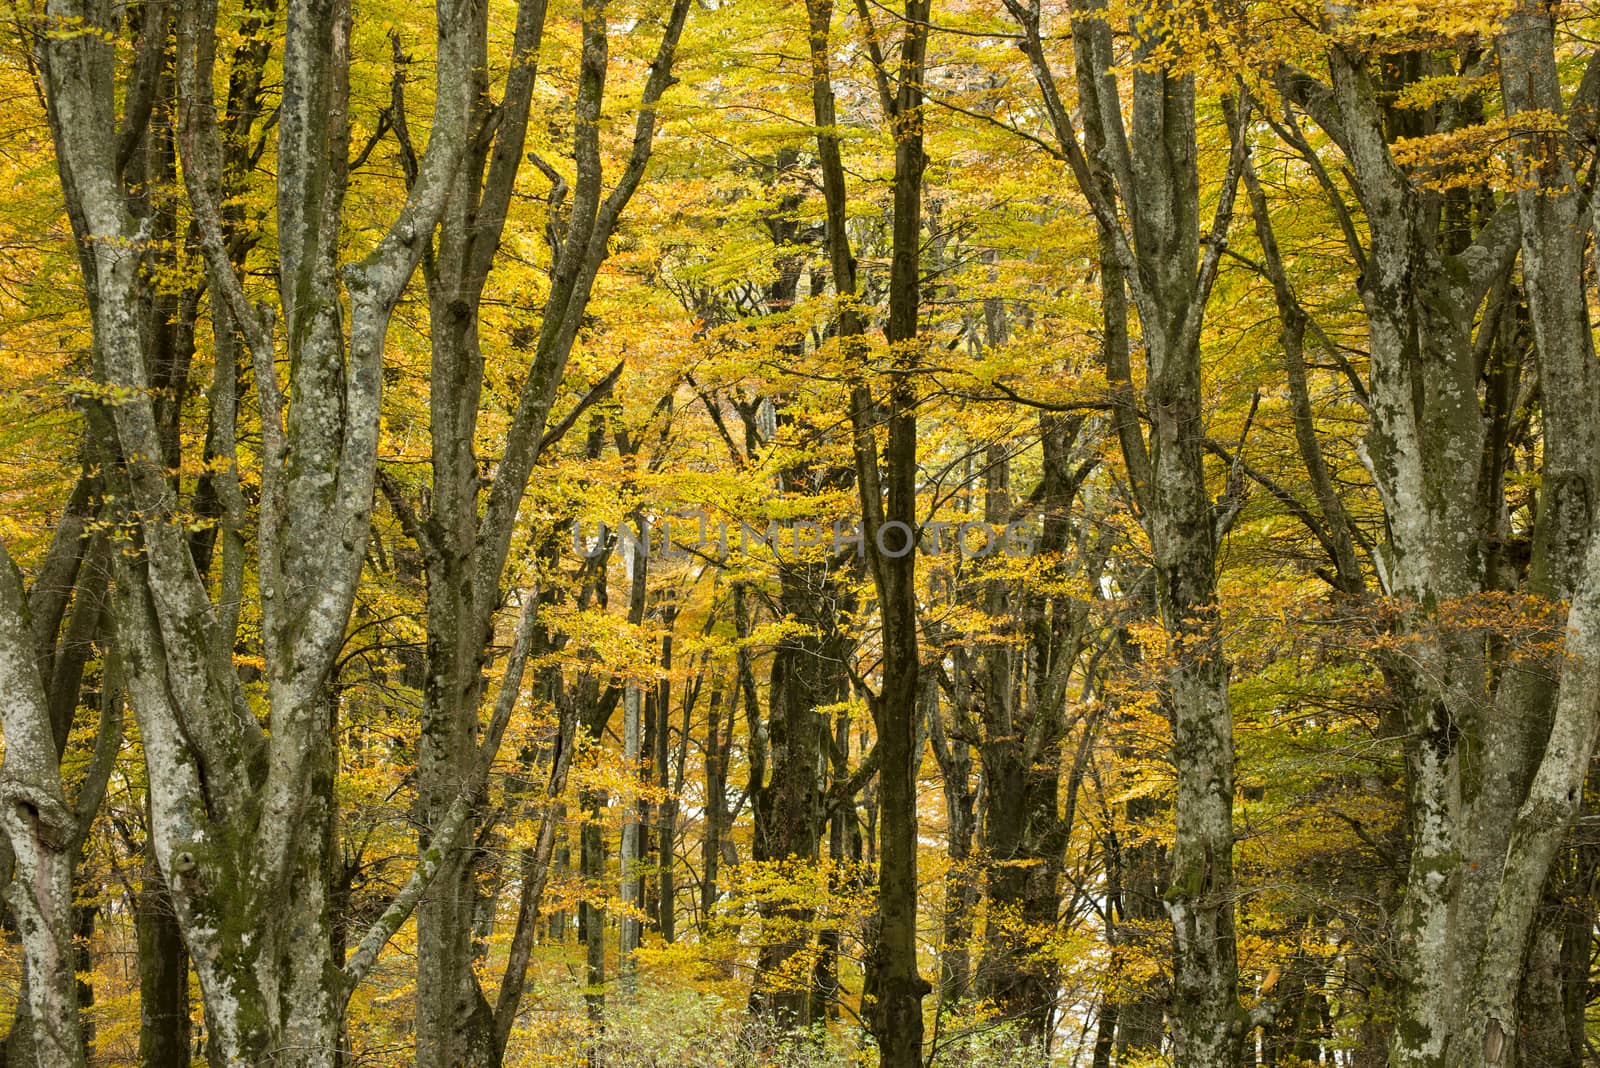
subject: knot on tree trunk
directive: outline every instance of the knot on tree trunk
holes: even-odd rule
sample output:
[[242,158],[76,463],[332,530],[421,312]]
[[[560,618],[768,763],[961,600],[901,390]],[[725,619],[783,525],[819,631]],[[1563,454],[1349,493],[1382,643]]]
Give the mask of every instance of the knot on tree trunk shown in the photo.
[[7,812],[22,821],[25,828],[33,832],[45,848],[58,851],[68,847],[77,833],[77,821],[58,794],[44,786],[12,779],[0,783],[0,800]]

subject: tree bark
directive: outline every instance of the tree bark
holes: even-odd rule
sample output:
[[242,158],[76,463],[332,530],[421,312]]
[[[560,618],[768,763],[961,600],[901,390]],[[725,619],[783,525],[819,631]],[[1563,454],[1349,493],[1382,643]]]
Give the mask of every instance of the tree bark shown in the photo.
[[[767,782],[752,790],[753,826],[752,855],[755,860],[781,865],[810,865],[818,862],[824,824],[826,722],[817,709],[845,699],[848,685],[844,670],[848,655],[847,643],[838,628],[837,587],[827,573],[827,564],[781,563],[779,606],[804,629],[780,640],[773,654],[767,727],[771,773]],[[811,951],[816,908],[777,902],[762,902],[763,934],[751,1004],[782,1029],[804,1028],[809,1022],[809,970],[795,974],[784,966],[795,954]]]
[[[1102,4],[1085,2],[1073,9],[1080,69],[1078,81],[1096,157],[1085,154],[1044,50],[1038,2],[1006,1],[1016,21],[1060,151],[1101,226],[1102,243],[1115,252],[1113,278],[1129,288],[1142,326],[1147,358],[1145,399],[1151,425],[1149,445],[1124,416],[1119,422],[1127,468],[1146,483],[1139,499],[1154,558],[1157,598],[1171,661],[1161,688],[1161,701],[1172,723],[1177,786],[1176,828],[1165,904],[1174,932],[1173,1044],[1175,1064],[1187,1068],[1232,1063],[1238,1059],[1243,1029],[1238,1006],[1232,854],[1233,746],[1227,670],[1216,596],[1216,559],[1223,523],[1213,509],[1205,480],[1200,341],[1204,317],[1231,217],[1245,146],[1236,138],[1202,256],[1194,77],[1159,59],[1175,43],[1158,25],[1136,24],[1131,103],[1126,120]],[[1123,375],[1108,373],[1115,387]]]
[[[231,664],[230,610],[215,611],[174,510],[145,338],[153,307],[137,264],[151,228],[129,216],[115,127],[114,25],[100,6],[51,3],[51,17],[82,24],[91,32],[46,35],[40,49],[53,135],[71,220],[83,250],[98,381],[135,399],[90,414],[108,461],[106,474],[140,554],[117,553],[116,621],[124,671],[150,771],[153,842],[206,999],[211,1060],[218,1065],[266,1063],[285,1043],[305,1051],[304,1064],[332,1064],[346,991],[330,961],[326,891],[332,780],[324,684],[343,637],[366,545],[378,423],[379,365],[387,319],[419,256],[418,233],[432,228],[465,138],[458,44],[473,11],[449,2],[440,5],[440,84],[433,139],[414,192],[371,256],[345,273],[352,315],[346,338],[335,270],[348,132],[345,107],[349,13],[335,5],[296,2],[288,6],[279,130],[279,265],[293,404],[281,403],[269,320],[246,300],[221,229],[211,93],[216,11],[204,3],[182,9],[177,77],[186,184],[206,255],[210,285],[255,357],[264,408],[264,506],[258,541],[271,737],[262,732]],[[231,465],[231,426],[220,426],[219,459]]]
[[[917,454],[914,371],[919,363],[917,329],[921,305],[920,262],[923,176],[922,89],[930,11],[929,0],[908,0],[895,94],[883,93],[885,117],[895,131],[896,154],[888,321],[884,330],[895,375],[881,409],[870,383],[858,380],[851,388],[850,415],[864,551],[878,599],[883,649],[880,690],[869,698],[876,729],[881,815],[878,864],[879,902],[868,972],[872,999],[869,1022],[885,1068],[911,1068],[921,1063],[923,1035],[922,999],[932,988],[917,969],[916,778],[920,760],[917,614],[915,572]],[[831,1],[809,0],[811,84],[826,207],[826,237],[835,290],[841,303],[837,332],[848,354],[865,356],[863,320],[852,305],[856,294],[855,263],[846,229],[846,191],[830,70]],[[881,469],[875,429],[881,416],[888,429]],[[888,71],[878,66],[880,85],[887,85]]]
[[86,1062],[79,1013],[71,876],[80,824],[64,797],[44,683],[40,677],[32,639],[34,632],[20,573],[0,543],[0,726],[5,738],[5,756],[0,768],[0,824],[14,856],[14,875],[6,892],[24,952],[30,1037],[39,1065],[81,1066]]
[[[1581,289],[1584,217],[1568,138],[1530,131],[1514,139],[1528,186],[1482,221],[1474,237],[1447,198],[1420,186],[1396,164],[1387,142],[1419,119],[1385,105],[1397,84],[1427,75],[1422,57],[1392,61],[1358,54],[1340,42],[1330,46],[1328,86],[1298,71],[1283,77],[1291,99],[1307,109],[1346,155],[1371,235],[1360,278],[1373,354],[1367,459],[1388,517],[1388,544],[1377,562],[1383,588],[1405,602],[1400,625],[1412,647],[1387,668],[1403,704],[1406,731],[1408,818],[1413,846],[1395,942],[1400,962],[1399,1012],[1390,1047],[1391,1065],[1511,1064],[1518,1026],[1513,1010],[1538,899],[1568,816],[1561,790],[1593,746],[1587,714],[1571,710],[1590,682],[1582,653],[1584,556],[1590,537],[1597,412],[1586,301]],[[1440,618],[1446,605],[1504,585],[1496,546],[1502,490],[1496,385],[1489,383],[1486,414],[1479,401],[1480,352],[1497,343],[1492,306],[1473,344],[1473,318],[1487,294],[1498,293],[1520,244],[1540,376],[1545,472],[1526,590],[1549,600],[1572,596],[1568,651],[1556,685],[1515,663],[1496,664],[1494,690],[1483,666],[1495,650],[1479,636]],[[1507,112],[1566,112],[1554,64],[1552,15],[1540,5],[1525,4],[1510,15],[1497,45]],[[1600,77],[1591,63],[1569,122],[1586,129]],[[1447,121],[1467,121],[1475,114],[1470,103]]]
[[184,1063],[190,1056],[192,1045],[190,1014],[191,1010],[188,958],[171,899],[153,855],[147,859],[144,881],[136,903],[135,923],[138,947],[140,1012],[139,1059],[144,1068],[155,1068]]
[[[473,128],[494,131],[475,140],[452,180],[450,201],[439,230],[436,255],[424,264],[429,293],[433,480],[426,523],[415,528],[428,566],[428,662],[419,748],[418,818],[430,842],[463,787],[476,760],[478,712],[517,516],[534,464],[561,433],[546,428],[591,291],[623,211],[639,184],[653,144],[657,104],[672,80],[670,70],[689,7],[687,0],[675,0],[668,6],[656,56],[643,90],[631,152],[612,189],[603,188],[600,151],[601,115],[609,61],[605,2],[586,5],[574,113],[576,178],[570,190],[560,181],[551,192],[552,206],[566,205],[565,225],[553,240],[550,289],[517,406],[494,477],[485,483],[476,451],[484,371],[478,315],[502,236],[524,150],[539,49],[547,14],[547,0],[523,0],[518,7],[509,71],[500,102],[491,102],[487,80],[487,41],[480,27],[469,40]],[[468,1047],[489,1048],[478,1033],[491,1015],[472,974],[471,920],[479,895],[471,849],[452,851],[434,889],[418,910],[418,1063],[443,1068],[474,1062]]]

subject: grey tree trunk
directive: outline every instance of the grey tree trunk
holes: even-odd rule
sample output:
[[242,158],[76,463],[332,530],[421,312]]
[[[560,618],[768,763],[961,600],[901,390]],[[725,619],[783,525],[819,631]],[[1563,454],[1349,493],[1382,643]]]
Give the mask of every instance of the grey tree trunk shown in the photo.
[[[14,905],[6,926],[22,948],[21,986],[12,1025],[0,1050],[0,1060],[27,1065],[53,1063],[71,1038],[79,1043],[77,1064],[92,1054],[93,1032],[85,1013],[93,1003],[93,987],[76,978],[71,1001],[60,1001],[60,975],[46,972],[42,981],[35,981],[28,946],[42,937],[64,941],[50,952],[65,954],[58,965],[79,975],[88,971],[84,935],[92,936],[95,907],[73,903],[72,885],[82,861],[89,828],[103,800],[122,735],[122,699],[115,651],[106,639],[106,593],[111,554],[108,538],[90,525],[102,508],[100,482],[86,473],[75,486],[30,590],[23,592],[23,578],[0,543],[0,639],[1,701],[6,702],[20,731],[42,726],[45,749],[34,755],[27,734],[14,762],[9,755],[0,770],[0,794],[6,807],[0,814],[0,879]],[[61,792],[65,836],[57,845],[39,836],[48,834],[49,812],[37,811],[30,799],[34,782]],[[91,687],[98,690],[99,718],[91,750],[85,754],[72,745],[71,735]],[[75,797],[66,796],[61,768],[86,759]],[[51,895],[60,891],[57,853],[66,858],[65,906]],[[50,995],[56,1015],[40,1017],[40,997]],[[86,670],[98,650],[101,662],[98,672]],[[54,766],[32,768],[36,760],[47,758]]]
[[[1389,542],[1378,564],[1383,586],[1407,604],[1401,625],[1415,644],[1407,661],[1388,668],[1404,703],[1412,855],[1397,932],[1401,988],[1389,1059],[1392,1065],[1513,1064],[1519,1022],[1515,1006],[1536,910],[1554,853],[1572,815],[1572,793],[1593,748],[1592,677],[1585,652],[1597,409],[1582,262],[1586,226],[1571,147],[1560,135],[1527,133],[1516,143],[1529,186],[1490,218],[1471,243],[1443,231],[1437,195],[1418,187],[1394,162],[1387,140],[1410,121],[1379,103],[1393,89],[1372,72],[1374,60],[1335,44],[1329,55],[1329,86],[1294,71],[1284,82],[1347,156],[1371,234],[1361,281],[1372,350],[1371,419],[1367,456],[1389,519]],[[1505,582],[1495,543],[1503,477],[1496,462],[1476,460],[1486,445],[1501,450],[1493,382],[1480,412],[1478,353],[1493,343],[1493,305],[1472,344],[1473,317],[1487,294],[1497,293],[1519,246],[1539,369],[1545,471],[1526,589],[1545,599],[1572,597],[1567,650],[1555,684],[1513,664],[1498,669],[1499,686],[1487,689],[1484,641],[1439,619],[1440,607]],[[1567,114],[1555,68],[1551,12],[1529,3],[1514,10],[1497,45],[1506,110]],[[1591,63],[1569,121],[1587,128],[1598,79]],[[1426,76],[1416,58],[1390,66],[1402,79]]]
[[[1067,683],[1083,643],[1087,620],[1085,606],[1068,597],[1041,595],[996,578],[984,583],[982,610],[992,618],[1005,620],[1016,641],[986,650],[969,672],[983,727],[979,753],[983,777],[983,848],[988,918],[978,987],[1006,1018],[1017,1022],[1021,1040],[1042,1053],[1049,1046],[1058,994],[1057,967],[1039,949],[1056,926],[1060,905],[1060,876],[1079,776],[1068,779],[1063,815],[1062,750],[1069,727],[1066,712]],[[1071,449],[1084,420],[1044,413],[1039,420],[1043,477],[1026,499],[1046,517],[1033,549],[1050,573],[1065,578],[1076,566],[1070,550],[1070,515],[1077,492]],[[991,526],[1002,527],[1013,519],[1015,508],[1004,450],[995,449],[985,472],[985,519]]]
[[[1407,625],[1424,634],[1429,606],[1479,589],[1477,462],[1482,440],[1467,320],[1482,295],[1451,287],[1436,239],[1418,233],[1419,199],[1389,156],[1369,74],[1357,59],[1339,52],[1329,59],[1346,141],[1372,235],[1363,288],[1372,346],[1371,426],[1367,455],[1390,517],[1389,546],[1380,564],[1385,589],[1416,607]],[[1408,811],[1415,841],[1398,930],[1401,964],[1400,1019],[1392,1038],[1391,1061],[1398,1065],[1443,1063],[1447,1015],[1460,991],[1458,941],[1450,917],[1454,869],[1458,862],[1458,822],[1452,810],[1456,759],[1453,715],[1487,707],[1487,695],[1472,671],[1452,671],[1447,665],[1475,660],[1470,640],[1446,633],[1427,641],[1416,660],[1421,668],[1401,681],[1408,737]],[[1414,399],[1419,388],[1430,398],[1427,409],[1419,411]]]
[[[547,428],[593,285],[623,212],[643,176],[653,142],[658,101],[671,83],[672,62],[689,8],[688,0],[675,0],[666,7],[659,45],[637,112],[632,152],[609,192],[602,185],[599,123],[609,64],[605,3],[587,6],[574,113],[576,177],[571,187],[551,168],[550,204],[564,213],[565,226],[552,229],[551,285],[519,399],[493,478],[484,484],[476,451],[484,369],[478,329],[479,310],[496,257],[525,147],[526,128],[547,6],[545,0],[524,0],[519,4],[510,67],[500,102],[491,102],[486,77],[487,43],[481,30],[469,40],[473,122],[493,126],[493,137],[477,139],[454,178],[433,258],[424,263],[429,292],[433,479],[425,521],[408,524],[428,564],[428,662],[419,753],[418,825],[433,829],[447,820],[477,760],[479,709],[518,511],[535,464],[571,424]],[[463,848],[446,857],[445,870],[418,912],[418,1064],[448,1068],[476,1062],[472,1049],[490,1048],[480,1033],[491,1015],[472,973],[471,919],[479,897],[472,851]],[[501,1047],[518,1007],[502,996],[492,1014]],[[500,989],[520,995],[523,976],[506,975]],[[402,486],[391,487],[397,510],[409,511]],[[593,387],[587,401],[609,390],[610,377]],[[540,887],[545,873],[532,872]]]
[[[1236,139],[1202,255],[1193,76],[1158,59],[1175,44],[1158,26],[1142,23],[1132,26],[1136,63],[1127,118],[1115,77],[1110,26],[1098,2],[1074,6],[1082,110],[1097,155],[1088,157],[1061,98],[1041,37],[1040,4],[1006,0],[1017,23],[1060,150],[1101,226],[1101,234],[1140,319],[1147,355],[1145,399],[1150,421],[1149,445],[1124,413],[1117,423],[1128,468],[1144,486],[1138,500],[1154,556],[1157,598],[1171,658],[1160,696],[1173,725],[1177,785],[1176,830],[1165,902],[1174,932],[1173,1053],[1179,1068],[1235,1063],[1245,1028],[1238,1002],[1232,859],[1233,740],[1215,575],[1218,541],[1232,514],[1214,512],[1205,481],[1200,346],[1203,319],[1229,226],[1243,158],[1243,142]],[[1113,384],[1124,380],[1119,368],[1108,367]]]
[[[640,835],[642,828],[635,804],[629,803],[629,814],[622,824],[622,843],[617,852],[622,871],[622,914],[618,919],[618,966],[626,983],[631,980],[640,932],[637,913],[645,902],[645,884],[637,869],[640,865]],[[638,711],[640,696],[637,683],[627,683],[622,690],[622,762],[632,769],[638,768]],[[630,570],[642,580],[644,570],[636,558]]]
[[24,953],[29,1030],[34,1055],[41,1066],[83,1066],[84,1048],[79,1015],[71,876],[81,824],[63,794],[58,755],[43,682],[39,674],[33,643],[34,627],[18,569],[0,543],[0,726],[5,738],[5,756],[0,768],[0,825],[14,857],[14,874],[7,894]]
[[[304,1051],[302,1064],[333,1064],[343,1003],[355,978],[331,966],[327,896],[332,776],[325,680],[343,636],[366,545],[378,423],[379,365],[387,320],[420,254],[419,235],[433,228],[466,137],[462,36],[478,11],[451,2],[439,5],[439,87],[434,136],[413,193],[370,257],[345,271],[352,315],[347,340],[335,267],[347,146],[348,9],[313,3],[288,4],[279,131],[279,295],[291,357],[291,403],[285,405],[276,371],[272,320],[247,299],[225,242],[218,204],[218,137],[211,98],[216,6],[188,5],[181,13],[178,78],[186,184],[220,314],[218,334],[238,328],[255,362],[263,412],[264,488],[258,540],[270,739],[255,720],[232,664],[232,609],[215,610],[179,525],[174,523],[145,345],[147,300],[137,263],[149,231],[131,219],[121,190],[114,121],[116,26],[100,5],[52,3],[51,17],[81,22],[95,32],[47,36],[40,50],[59,164],[75,233],[84,248],[97,380],[136,399],[96,414],[111,485],[141,554],[117,553],[116,620],[125,678],[149,765],[153,845],[200,982],[207,1013],[210,1059],[217,1065],[273,1063],[285,1045]],[[232,461],[233,424],[215,423],[214,455],[226,466]],[[224,573],[237,574],[237,541],[224,540]]]
[[[489,96],[487,26],[474,26],[469,42],[473,124],[485,122],[491,110],[500,118],[492,138],[476,138],[451,179],[450,197],[439,226],[433,255],[424,259],[430,321],[430,428],[433,483],[425,529],[419,521],[413,530],[425,564],[427,644],[416,805],[424,850],[462,789],[476,793],[484,787],[473,781],[484,675],[493,647],[494,611],[502,601],[498,567],[490,573],[490,588],[480,588],[477,564],[480,466],[474,449],[483,371],[478,334],[480,300],[497,250],[519,166],[546,12],[543,0],[520,2],[503,96],[497,108]],[[416,1029],[419,1065],[465,1065],[482,1039],[484,998],[472,978],[472,914],[478,903],[473,853],[465,848],[450,851],[436,880],[418,906]]]
[[[1562,986],[1540,962],[1558,954],[1558,933],[1540,940],[1535,929],[1556,851],[1576,811],[1594,742],[1593,708],[1570,722],[1570,700],[1594,701],[1594,682],[1577,659],[1566,659],[1554,689],[1546,673],[1513,671],[1495,698],[1505,711],[1486,720],[1481,751],[1500,757],[1487,762],[1465,830],[1465,853],[1475,861],[1464,884],[1461,907],[1476,938],[1460,948],[1478,957],[1467,1026],[1455,1032],[1458,1060],[1489,1065],[1519,1063],[1516,1039],[1529,1020],[1561,1014]],[[1592,540],[1595,496],[1600,484],[1600,387],[1584,286],[1586,238],[1592,223],[1578,185],[1578,147],[1562,135],[1528,133],[1517,144],[1519,164],[1529,180],[1515,198],[1521,229],[1521,263],[1538,367],[1543,438],[1542,487],[1527,585],[1529,592],[1550,601],[1571,600],[1567,648],[1573,658],[1594,656],[1600,648],[1585,651],[1583,586],[1594,581],[1594,557],[1584,560],[1584,546]],[[1522,2],[1508,18],[1498,44],[1502,91],[1508,113],[1568,114],[1556,62],[1554,12],[1545,5]],[[1592,59],[1573,106],[1574,120],[1588,125],[1600,75],[1600,64]],[[1544,811],[1553,779],[1567,796],[1556,811]],[[1519,989],[1540,1002],[1519,1005]],[[1502,1049],[1495,1051],[1496,1031],[1503,1035]]]

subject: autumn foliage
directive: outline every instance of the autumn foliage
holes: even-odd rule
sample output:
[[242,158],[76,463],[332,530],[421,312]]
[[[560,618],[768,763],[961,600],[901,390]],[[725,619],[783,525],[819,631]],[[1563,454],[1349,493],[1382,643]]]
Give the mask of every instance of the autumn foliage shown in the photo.
[[1600,523],[1600,373],[1594,349],[1600,15],[1561,0],[1175,0],[440,0],[433,8],[381,0],[17,0],[0,28],[0,881],[0,1065],[930,1066],[1573,1068],[1600,1058]]

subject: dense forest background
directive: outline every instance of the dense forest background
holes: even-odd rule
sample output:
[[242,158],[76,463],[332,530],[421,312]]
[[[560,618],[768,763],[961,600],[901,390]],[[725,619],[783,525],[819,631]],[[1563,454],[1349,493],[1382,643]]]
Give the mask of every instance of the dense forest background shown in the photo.
[[443,0],[15,0],[0,32],[0,811],[0,1065],[19,1066],[637,1065],[1556,1068],[1600,1063],[1600,523],[1600,374],[1594,340],[1600,9],[1552,0]]

